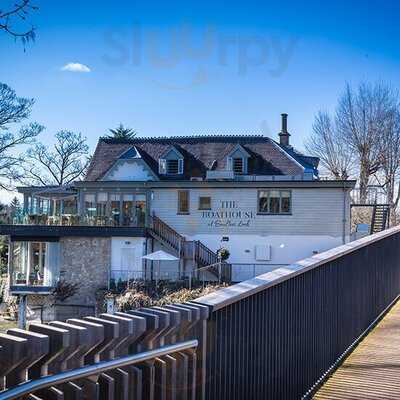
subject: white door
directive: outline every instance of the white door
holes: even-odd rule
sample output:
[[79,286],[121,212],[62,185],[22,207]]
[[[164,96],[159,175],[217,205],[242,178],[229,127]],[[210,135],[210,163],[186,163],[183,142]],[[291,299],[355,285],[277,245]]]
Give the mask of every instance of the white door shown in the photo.
[[121,249],[121,269],[123,270],[127,270],[131,271],[135,270],[135,248],[130,247],[126,247]]
[[136,271],[138,268],[135,267],[135,248],[131,247],[124,247],[122,248],[121,249],[121,275],[125,281],[136,279],[138,274]]

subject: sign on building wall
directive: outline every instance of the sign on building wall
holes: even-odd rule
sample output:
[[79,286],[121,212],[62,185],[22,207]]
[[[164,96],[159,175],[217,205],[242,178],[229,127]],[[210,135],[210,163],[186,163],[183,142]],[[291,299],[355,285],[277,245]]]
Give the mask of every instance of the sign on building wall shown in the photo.
[[251,227],[251,221],[255,219],[256,213],[252,210],[242,208],[238,205],[236,201],[224,200],[220,201],[218,209],[212,210],[202,211],[201,218],[207,220],[208,227]]

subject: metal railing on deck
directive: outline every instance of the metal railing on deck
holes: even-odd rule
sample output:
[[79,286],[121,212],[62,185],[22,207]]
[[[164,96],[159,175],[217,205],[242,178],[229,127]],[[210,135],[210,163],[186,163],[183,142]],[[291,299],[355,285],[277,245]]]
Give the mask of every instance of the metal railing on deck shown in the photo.
[[[151,281],[151,272],[143,270],[111,270],[109,274],[109,282],[108,289],[115,291],[121,291],[131,287],[134,282],[143,281]],[[153,279],[155,282],[163,280],[176,282],[179,281],[186,281],[190,278],[181,277],[178,270],[174,271],[164,271],[154,267],[153,274]]]
[[231,266],[232,282],[240,282],[246,280],[251,279],[259,275],[267,273],[272,271],[278,268],[287,266],[289,264],[275,264],[269,263],[271,264],[253,263],[232,263]]
[[231,400],[252,399],[298,399],[311,396],[314,386],[397,297],[400,292],[400,227],[396,227],[347,244],[290,265],[223,289],[195,300],[211,308],[208,326],[206,394],[207,399]]
[[[136,354],[123,357],[108,361],[101,361],[92,365],[84,366],[80,368],[58,373],[54,375],[43,376],[35,380],[24,383],[8,391],[0,396],[1,400],[13,400],[37,391],[43,389],[56,386],[63,384],[67,384],[72,386],[74,381],[96,376],[110,371],[114,371],[125,367],[131,367],[144,362],[154,362],[155,359],[165,356],[173,357],[176,353],[191,350],[195,350],[198,345],[198,340],[192,340],[181,343],[164,346],[157,349],[147,351]],[[80,391],[76,390],[76,397]],[[125,391],[120,389],[120,394]]]
[[120,221],[119,218],[115,218],[111,216],[83,216],[75,214],[47,215],[49,214],[32,214],[27,213],[23,214],[20,214],[14,217],[1,222],[4,224],[19,225],[37,225],[60,226],[98,226],[113,227],[120,226],[145,227],[145,217],[144,213],[140,216],[131,218],[125,221]]

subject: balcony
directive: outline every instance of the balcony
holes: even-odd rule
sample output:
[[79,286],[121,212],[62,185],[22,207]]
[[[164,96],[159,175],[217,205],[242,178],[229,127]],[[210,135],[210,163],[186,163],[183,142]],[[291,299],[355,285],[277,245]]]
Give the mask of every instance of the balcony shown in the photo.
[[28,213],[17,215],[10,219],[0,222],[0,235],[9,235],[14,237],[35,238],[52,237],[75,236],[88,236],[97,237],[120,236],[141,237],[146,236],[146,217],[144,212],[134,218],[117,220],[116,218],[104,216],[81,216],[74,214],[64,214],[58,215],[36,214]]
[[16,215],[8,221],[8,225],[24,225],[65,226],[114,227],[124,226],[127,227],[145,227],[145,212],[139,212],[134,217],[124,218],[120,221],[119,215],[108,216],[102,215],[88,215],[82,216],[75,214],[71,214],[49,215],[45,213],[23,213]]

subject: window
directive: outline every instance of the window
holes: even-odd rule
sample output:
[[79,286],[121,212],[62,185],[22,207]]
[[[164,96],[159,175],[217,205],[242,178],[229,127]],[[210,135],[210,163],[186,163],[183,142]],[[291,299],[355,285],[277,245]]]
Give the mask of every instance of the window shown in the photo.
[[130,194],[124,194],[122,198],[122,224],[125,226],[133,226],[134,224],[134,195]]
[[233,165],[233,170],[235,174],[243,174],[243,158],[233,158],[232,167]]
[[189,191],[185,190],[181,190],[183,191],[178,191],[178,213],[181,214],[188,214],[189,212]]
[[89,217],[95,216],[96,214],[96,209],[95,194],[85,194],[84,197],[84,203],[85,215]]
[[177,159],[170,159],[172,160],[167,160],[166,169],[167,167],[167,174],[178,174],[179,172],[179,160]]
[[290,213],[291,211],[291,192],[289,191],[281,191],[281,212],[284,213]]
[[77,214],[77,199],[75,198],[71,199],[67,199],[63,200],[63,212],[64,214],[75,215]]
[[143,194],[136,195],[136,199],[135,197],[136,203],[135,209],[136,217],[136,222],[137,226],[145,226],[146,214],[146,197],[144,194]]
[[100,216],[105,217],[107,214],[107,206],[108,194],[104,192],[100,192],[98,193],[97,194],[97,216]]
[[52,286],[57,280],[59,272],[59,254],[60,250],[59,243],[55,242],[35,242],[27,241],[25,242],[13,242],[12,247],[12,261],[10,264],[10,282],[11,286],[17,285],[32,286]]
[[115,225],[119,225],[120,221],[121,208],[120,199],[120,195],[118,194],[111,194],[109,195],[110,205],[111,219],[112,219]]
[[184,160],[181,158],[172,158],[170,159],[159,159],[159,173],[165,175],[165,174],[170,175],[174,175],[183,174],[183,170]]
[[210,210],[211,208],[211,197],[205,197],[201,196],[200,198],[199,196],[199,204],[198,209],[201,210]]
[[258,192],[258,212],[266,214],[291,214],[291,191],[285,190],[262,190]]

